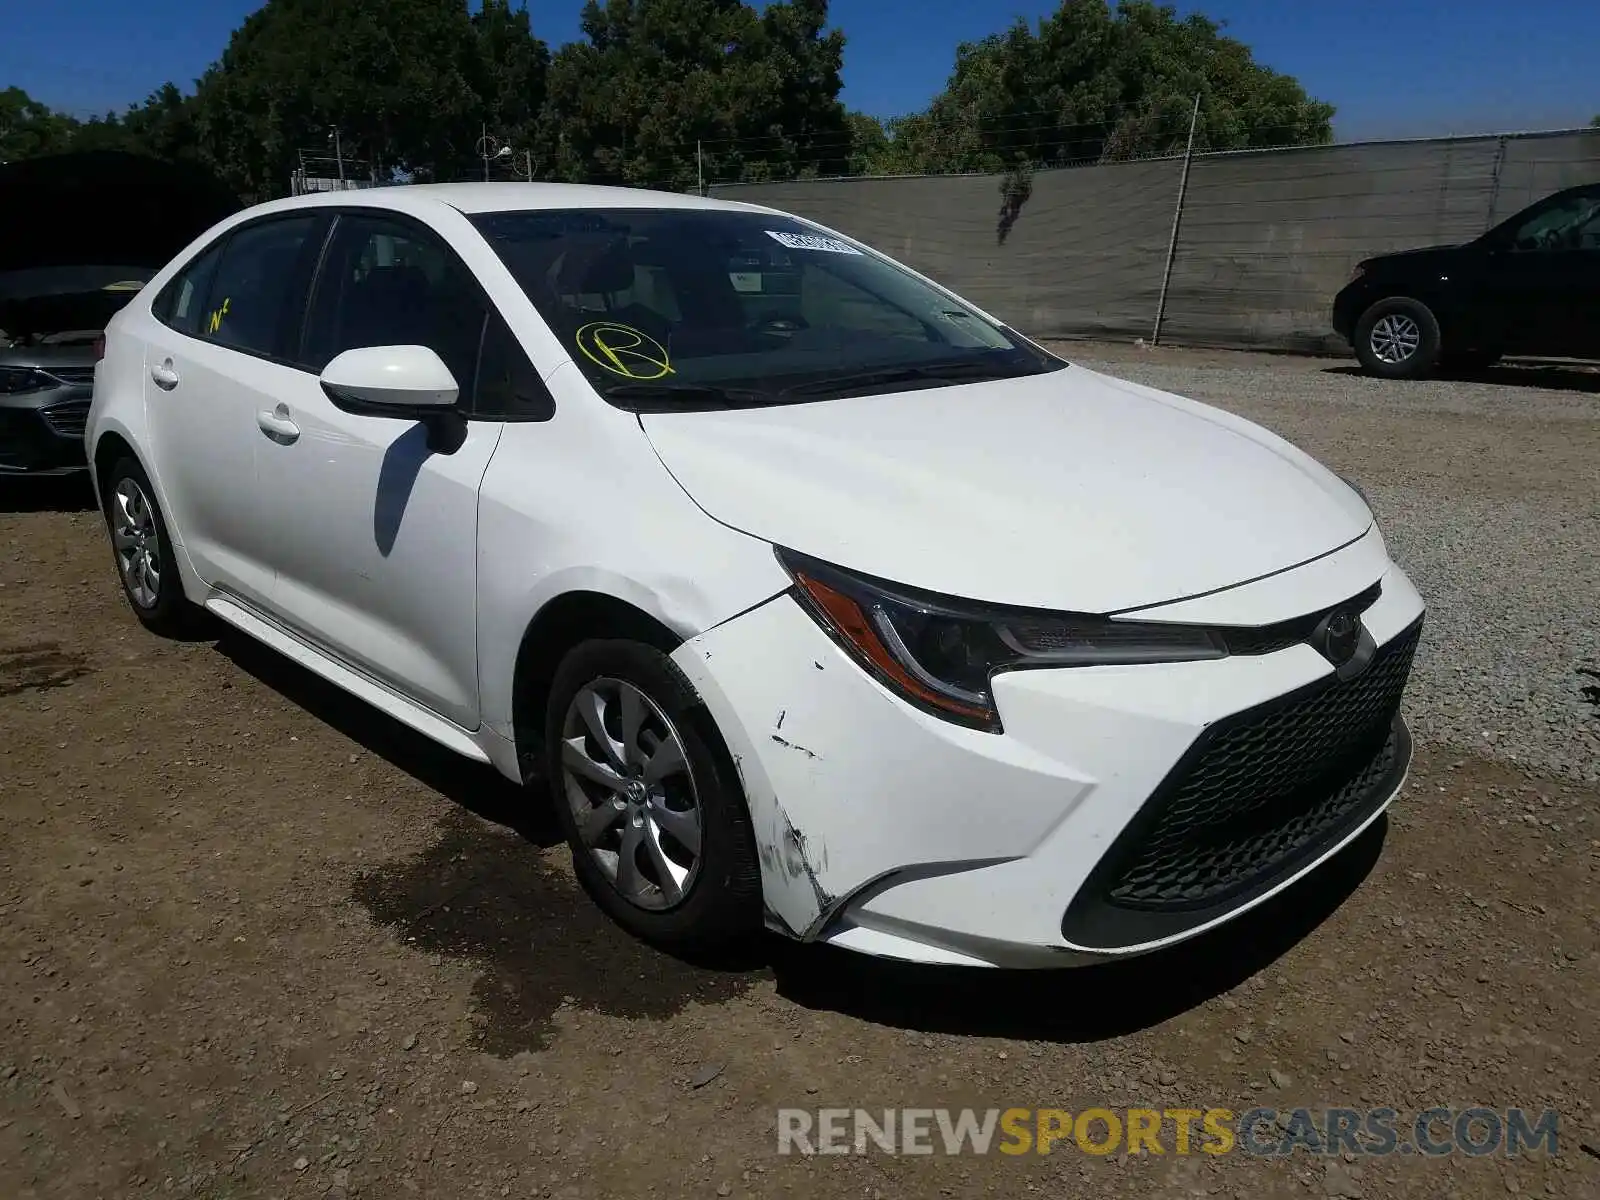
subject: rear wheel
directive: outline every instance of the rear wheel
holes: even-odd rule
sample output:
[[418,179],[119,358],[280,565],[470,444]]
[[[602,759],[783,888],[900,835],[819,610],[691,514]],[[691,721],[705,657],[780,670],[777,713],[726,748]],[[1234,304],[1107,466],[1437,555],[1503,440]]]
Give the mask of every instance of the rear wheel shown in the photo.
[[182,632],[192,611],[183,593],[169,535],[150,480],[136,460],[126,456],[115,463],[104,480],[105,515],[119,578],[126,597],[139,620],[153,631],[168,635]]
[[1364,368],[1371,374],[1390,379],[1418,379],[1430,373],[1438,364],[1441,345],[1440,327],[1432,311],[1420,301],[1403,297],[1394,297],[1377,302],[1366,311],[1357,323],[1355,349]]
[[702,702],[674,663],[656,648],[631,640],[586,641],[569,652],[556,671],[547,705],[546,768],[580,881],[604,911],[635,936],[676,953],[703,953],[729,948],[760,928],[760,876],[751,826],[736,771]]

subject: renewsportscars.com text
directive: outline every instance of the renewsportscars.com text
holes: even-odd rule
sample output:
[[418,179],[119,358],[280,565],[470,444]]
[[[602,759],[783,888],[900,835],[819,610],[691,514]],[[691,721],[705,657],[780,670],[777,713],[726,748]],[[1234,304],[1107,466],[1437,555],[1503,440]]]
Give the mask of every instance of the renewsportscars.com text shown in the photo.
[[1559,1113],[1550,1110],[1439,1107],[1403,1114],[1392,1108],[1278,1109],[1259,1107],[1241,1111],[1224,1108],[1088,1108],[1074,1112],[1057,1108],[959,1109],[912,1108],[875,1110],[836,1108],[778,1110],[777,1130],[779,1154],[984,1155],[992,1152],[1019,1155],[1072,1151],[1101,1156],[1122,1153],[1282,1156],[1300,1152],[1323,1155],[1516,1156],[1538,1153],[1553,1156],[1558,1152]]

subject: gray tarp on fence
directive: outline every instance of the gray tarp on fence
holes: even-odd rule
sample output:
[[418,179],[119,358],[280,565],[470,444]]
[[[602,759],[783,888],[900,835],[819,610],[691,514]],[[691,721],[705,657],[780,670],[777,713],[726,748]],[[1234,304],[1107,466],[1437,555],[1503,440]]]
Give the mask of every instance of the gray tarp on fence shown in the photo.
[[[1468,240],[1545,194],[1577,183],[1600,182],[1600,131],[1359,144],[1194,157],[1161,336],[1175,342],[1295,349],[1342,349],[1328,325],[1330,302],[1358,260],[1385,251]],[[1035,337],[1149,337],[1153,328],[1183,161],[1164,159],[1038,172],[1020,216],[1003,240],[1000,236],[1001,180],[991,176],[877,178],[716,187],[714,195],[784,208],[849,233],[922,270]]]

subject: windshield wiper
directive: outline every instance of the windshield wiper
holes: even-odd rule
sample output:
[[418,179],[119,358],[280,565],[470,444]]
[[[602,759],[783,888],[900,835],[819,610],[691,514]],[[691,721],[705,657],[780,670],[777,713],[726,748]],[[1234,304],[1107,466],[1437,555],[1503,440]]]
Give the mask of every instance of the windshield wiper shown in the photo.
[[708,384],[688,383],[635,382],[606,387],[603,393],[607,398],[628,401],[658,401],[723,404],[731,407],[746,406],[770,402],[768,394],[748,389],[726,388]]
[[904,382],[966,382],[1019,377],[1038,373],[1034,369],[1020,366],[977,361],[958,361],[878,369],[827,377],[784,388],[779,395],[800,395],[852,390]]

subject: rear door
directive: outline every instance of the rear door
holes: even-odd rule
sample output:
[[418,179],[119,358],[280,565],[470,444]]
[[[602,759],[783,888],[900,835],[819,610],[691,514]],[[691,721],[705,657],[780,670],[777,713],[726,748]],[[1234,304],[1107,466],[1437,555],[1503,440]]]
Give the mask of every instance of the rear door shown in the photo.
[[276,514],[258,489],[256,456],[265,439],[258,419],[300,373],[284,362],[302,314],[310,267],[328,221],[322,214],[305,213],[275,217],[237,227],[183,270],[156,299],[145,345],[145,397],[154,468],[172,529],[202,581],[261,605],[272,595],[274,571],[270,556]]

